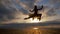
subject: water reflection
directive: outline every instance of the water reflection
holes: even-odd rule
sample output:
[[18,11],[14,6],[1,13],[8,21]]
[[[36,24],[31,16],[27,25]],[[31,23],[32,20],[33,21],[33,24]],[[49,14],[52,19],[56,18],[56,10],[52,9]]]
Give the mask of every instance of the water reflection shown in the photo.
[[60,34],[60,29],[0,29],[0,34]]

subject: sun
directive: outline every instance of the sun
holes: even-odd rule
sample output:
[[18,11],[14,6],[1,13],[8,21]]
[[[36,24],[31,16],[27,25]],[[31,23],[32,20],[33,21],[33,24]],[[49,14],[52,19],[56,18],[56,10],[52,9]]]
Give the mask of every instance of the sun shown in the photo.
[[42,20],[39,21],[37,18],[34,18],[34,21],[31,17],[30,19],[32,23],[35,23],[42,22]]

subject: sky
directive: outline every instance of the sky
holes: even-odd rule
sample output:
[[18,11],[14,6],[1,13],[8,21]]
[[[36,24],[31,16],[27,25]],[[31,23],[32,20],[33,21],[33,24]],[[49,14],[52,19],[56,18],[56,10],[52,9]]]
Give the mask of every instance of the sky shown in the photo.
[[31,21],[29,20],[24,20],[25,17],[28,17],[29,11],[31,8],[32,10],[35,4],[39,7],[42,5],[44,5],[44,12],[43,10],[38,12],[42,12],[42,16],[43,14],[41,21],[45,22],[46,21],[60,21],[60,0],[0,0],[0,24],[4,24],[15,23],[29,23]]

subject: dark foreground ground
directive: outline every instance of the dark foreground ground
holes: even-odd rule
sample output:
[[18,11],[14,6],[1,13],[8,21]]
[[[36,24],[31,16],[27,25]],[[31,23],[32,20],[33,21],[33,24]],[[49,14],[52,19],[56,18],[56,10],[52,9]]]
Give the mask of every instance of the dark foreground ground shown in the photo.
[[60,34],[60,29],[39,29],[37,30],[27,29],[21,30],[23,29],[0,29],[0,34]]
[[[33,23],[29,24],[25,23],[15,24],[17,23],[13,24],[6,24],[0,25],[0,34],[60,34],[60,22],[57,22],[53,21],[55,22],[51,22],[41,23]],[[35,29],[34,30],[34,28],[35,28]],[[37,29],[36,30],[36,28],[37,28]]]

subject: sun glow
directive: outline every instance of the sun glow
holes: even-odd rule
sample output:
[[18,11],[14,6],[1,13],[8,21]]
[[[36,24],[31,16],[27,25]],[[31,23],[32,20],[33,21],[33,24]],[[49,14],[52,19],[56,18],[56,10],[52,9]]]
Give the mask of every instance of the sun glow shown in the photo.
[[[41,18],[40,22],[39,19],[38,20],[36,16],[33,21],[33,18],[31,18],[24,21],[27,23],[42,23],[47,21],[45,17],[45,19],[43,18]],[[28,15],[27,16],[28,18]]]
[[31,22],[36,23],[34,22],[39,23],[37,22],[42,22],[42,20],[40,21],[36,18],[34,18],[34,20],[31,18],[30,17]]

